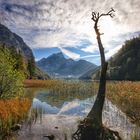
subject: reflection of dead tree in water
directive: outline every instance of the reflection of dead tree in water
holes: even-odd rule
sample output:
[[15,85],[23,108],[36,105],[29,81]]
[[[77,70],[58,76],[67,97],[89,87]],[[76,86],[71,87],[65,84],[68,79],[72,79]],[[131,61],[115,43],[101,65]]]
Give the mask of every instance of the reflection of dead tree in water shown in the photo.
[[98,27],[98,23],[101,17],[106,16],[114,17],[114,9],[112,8],[111,10],[106,13],[99,14],[101,13],[92,12],[92,19],[94,22],[94,26],[95,32],[97,36],[97,40],[101,58],[101,71],[99,87],[98,93],[94,104],[91,110],[86,118],[79,124],[78,129],[73,135],[72,138],[72,140],[121,140],[120,136],[119,136],[118,132],[111,130],[103,126],[102,121],[102,112],[105,99],[106,83],[106,76],[107,66],[108,64],[105,59],[104,49],[101,41],[101,37],[100,36],[102,35],[99,30]]

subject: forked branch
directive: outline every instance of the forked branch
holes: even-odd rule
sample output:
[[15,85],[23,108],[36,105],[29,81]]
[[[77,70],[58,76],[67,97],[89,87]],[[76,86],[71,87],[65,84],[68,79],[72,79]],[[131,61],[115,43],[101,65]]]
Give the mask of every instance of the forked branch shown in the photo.
[[97,36],[97,37],[103,34],[104,33],[100,33],[97,25],[100,18],[104,16],[110,16],[112,18],[116,15],[114,13],[115,11],[112,7],[107,13],[103,13],[101,14],[98,12],[92,12],[92,18],[91,19],[95,22],[94,26]]
[[100,17],[105,16],[110,16],[112,19],[115,15],[114,14],[115,10],[112,8],[106,13],[99,14],[99,12],[95,13],[97,12],[92,12],[92,19],[95,23],[96,22],[98,21]]

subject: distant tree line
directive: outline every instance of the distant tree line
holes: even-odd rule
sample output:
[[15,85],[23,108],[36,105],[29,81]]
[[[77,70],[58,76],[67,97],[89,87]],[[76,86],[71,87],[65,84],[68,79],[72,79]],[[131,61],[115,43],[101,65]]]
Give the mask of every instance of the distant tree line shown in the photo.
[[[113,56],[110,58],[108,68],[107,75],[107,79],[110,80],[127,80],[136,81],[140,80],[140,36],[138,36],[126,41],[125,42],[121,49]],[[95,79],[99,79],[99,70],[97,73],[93,75],[94,80]]]

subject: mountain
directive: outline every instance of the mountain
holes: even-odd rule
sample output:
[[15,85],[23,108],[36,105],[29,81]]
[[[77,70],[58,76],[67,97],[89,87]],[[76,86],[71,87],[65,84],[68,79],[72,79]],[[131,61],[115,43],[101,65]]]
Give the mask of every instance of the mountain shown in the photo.
[[140,36],[129,40],[127,40],[120,50],[109,60],[108,75],[108,79],[113,80],[132,80],[132,81],[136,80],[140,80]]
[[36,67],[34,57],[32,51],[29,47],[23,40],[21,37],[11,31],[5,26],[1,24],[0,25],[0,47],[5,47],[9,49],[12,55],[17,61],[17,68],[18,68],[24,71],[24,73],[27,79],[28,78],[32,78],[36,76],[36,77],[40,76],[39,77],[43,76],[39,69],[39,68]]
[[12,47],[12,49],[16,49],[17,52],[21,51],[22,54],[29,60],[34,59],[34,57],[32,51],[26,44],[21,37],[16,34],[12,32],[5,26],[1,24],[0,25],[0,44],[6,44],[9,48]]
[[93,75],[100,69],[100,66],[97,67],[93,69],[91,69],[87,71],[82,75],[78,78],[81,80],[91,80]]
[[[110,80],[122,80],[139,81],[140,79],[140,36],[139,36],[126,41],[125,42],[121,49],[113,56],[112,56],[108,62],[107,79]],[[88,79],[99,79],[100,71],[100,69],[96,70],[98,71],[93,70],[93,71],[88,72],[84,75],[81,77],[84,79],[83,77],[86,77]]]
[[37,62],[38,67],[44,71],[46,71],[51,75],[57,77],[57,76],[60,77],[74,77],[76,78],[80,76],[87,71],[91,69],[97,68],[95,67],[97,66],[87,61],[83,60],[75,61],[72,59],[66,59],[63,54],[64,53],[58,52],[60,53],[53,54],[46,58],[43,58]]

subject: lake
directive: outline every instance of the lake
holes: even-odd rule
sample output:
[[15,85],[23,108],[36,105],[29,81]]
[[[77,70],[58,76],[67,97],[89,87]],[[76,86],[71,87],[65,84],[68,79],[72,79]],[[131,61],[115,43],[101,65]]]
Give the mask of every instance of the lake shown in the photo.
[[[27,125],[24,125],[19,133],[18,137],[16,138],[19,140],[47,140],[46,135],[51,135],[51,134],[55,135],[55,140],[66,140],[67,136],[67,140],[71,140],[71,135],[76,131],[78,123],[81,120],[87,115],[94,103],[95,99],[95,95],[91,94],[87,94],[83,96],[83,95],[78,93],[76,94],[56,94],[50,93],[47,89],[43,89],[35,88],[33,89],[29,89],[27,90],[27,94],[31,94],[32,91],[33,96],[34,94],[31,111],[32,110],[36,110],[41,113],[39,113],[38,118],[35,122],[31,127]],[[107,99],[106,99],[104,107],[103,116],[103,124],[111,129],[118,131],[123,139],[124,140],[139,140],[140,138],[140,129],[137,125],[132,124],[125,114],[114,105]]]

